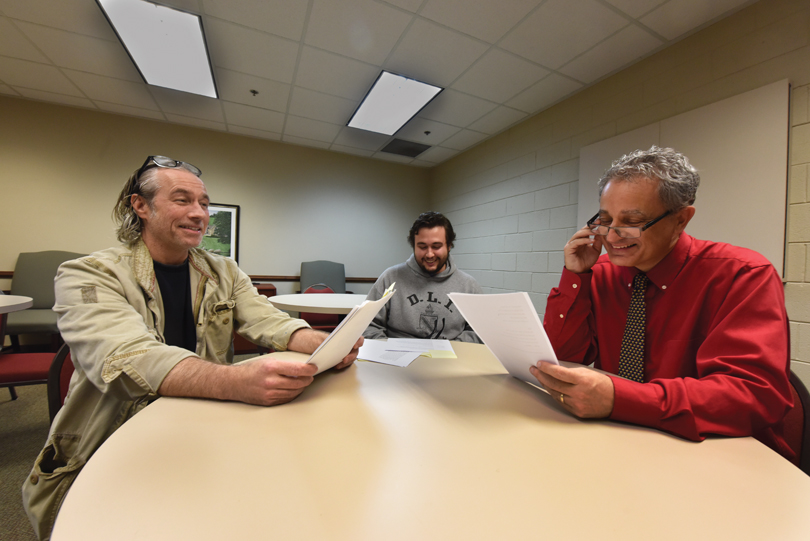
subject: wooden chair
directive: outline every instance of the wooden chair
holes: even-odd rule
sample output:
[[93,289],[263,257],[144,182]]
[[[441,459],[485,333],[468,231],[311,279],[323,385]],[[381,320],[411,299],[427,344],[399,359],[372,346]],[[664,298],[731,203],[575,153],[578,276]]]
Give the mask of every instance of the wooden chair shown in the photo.
[[783,421],[785,433],[785,438],[788,444],[796,453],[797,457],[793,463],[810,476],[810,394],[805,386],[795,373],[791,371],[790,376],[791,389],[795,406],[785,417]]

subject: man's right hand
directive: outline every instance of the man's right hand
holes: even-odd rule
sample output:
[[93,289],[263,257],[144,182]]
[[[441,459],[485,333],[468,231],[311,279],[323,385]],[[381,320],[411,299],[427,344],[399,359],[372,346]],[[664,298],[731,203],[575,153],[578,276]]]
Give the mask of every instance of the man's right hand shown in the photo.
[[271,357],[261,358],[236,365],[222,365],[206,361],[196,357],[188,357],[180,362],[167,374],[158,390],[158,394],[162,396],[191,397],[238,401],[258,405],[271,406],[289,402],[299,395],[313,381],[317,366],[296,361],[277,360]]
[[314,380],[314,376],[317,371],[317,366],[296,361],[280,360],[270,357],[239,364],[233,367],[238,374],[234,385],[232,399],[252,404],[268,406],[282,404],[290,401],[297,397]]
[[593,234],[587,225],[576,232],[564,247],[564,259],[566,269],[577,274],[589,271],[594,265],[601,254],[603,244],[601,236]]

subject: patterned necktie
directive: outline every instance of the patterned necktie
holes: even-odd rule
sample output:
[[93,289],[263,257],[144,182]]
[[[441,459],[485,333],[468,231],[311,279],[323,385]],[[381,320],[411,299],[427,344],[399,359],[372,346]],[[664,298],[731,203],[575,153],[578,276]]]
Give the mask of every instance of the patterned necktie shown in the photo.
[[646,274],[638,272],[633,281],[633,287],[631,300],[627,316],[627,320],[621,347],[618,375],[637,382],[643,382],[644,374],[644,344],[646,321],[646,310],[644,297],[648,280]]

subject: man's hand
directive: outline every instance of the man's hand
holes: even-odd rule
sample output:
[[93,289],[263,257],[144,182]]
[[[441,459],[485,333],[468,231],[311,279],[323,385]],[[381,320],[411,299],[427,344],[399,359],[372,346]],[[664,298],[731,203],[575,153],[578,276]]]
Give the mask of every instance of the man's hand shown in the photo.
[[564,260],[566,269],[577,274],[586,272],[590,270],[596,262],[601,253],[603,243],[601,236],[593,234],[587,226],[586,226],[576,232],[564,247]]
[[314,375],[317,370],[317,366],[294,361],[287,361],[275,359],[269,357],[239,364],[231,368],[240,372],[235,379],[232,389],[232,399],[247,403],[268,406],[282,404],[290,401],[297,397],[314,379]]
[[608,417],[613,410],[614,398],[614,390],[612,381],[608,376],[583,367],[567,368],[547,362],[538,362],[536,367],[530,367],[530,371],[550,394],[556,400],[562,402],[564,407],[578,417],[587,418],[601,418]]
[[361,336],[355,344],[350,352],[340,363],[335,366],[335,369],[342,369],[347,367],[351,365],[356,359],[359,352],[359,348],[363,345],[365,339]]
[[188,357],[176,365],[166,376],[158,389],[158,393],[162,396],[193,397],[236,401],[267,406],[286,403],[298,396],[313,380],[317,367],[297,361],[286,361],[274,359],[270,357],[262,358],[237,365],[222,365],[206,361],[196,357]]

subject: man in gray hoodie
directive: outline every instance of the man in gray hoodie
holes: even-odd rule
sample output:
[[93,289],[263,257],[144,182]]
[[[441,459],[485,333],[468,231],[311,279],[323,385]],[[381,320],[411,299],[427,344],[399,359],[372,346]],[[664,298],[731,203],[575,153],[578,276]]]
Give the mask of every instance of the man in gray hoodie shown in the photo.
[[369,339],[400,338],[442,339],[481,343],[480,339],[466,322],[446,294],[454,292],[482,294],[482,290],[474,278],[462,271],[458,270],[449,253],[455,239],[455,233],[449,220],[440,213],[430,211],[421,214],[410,229],[408,240],[414,251],[406,262],[389,268],[381,275],[368,294],[367,300],[378,300],[392,283],[396,282],[396,294],[379,312],[364,333],[364,337]]

